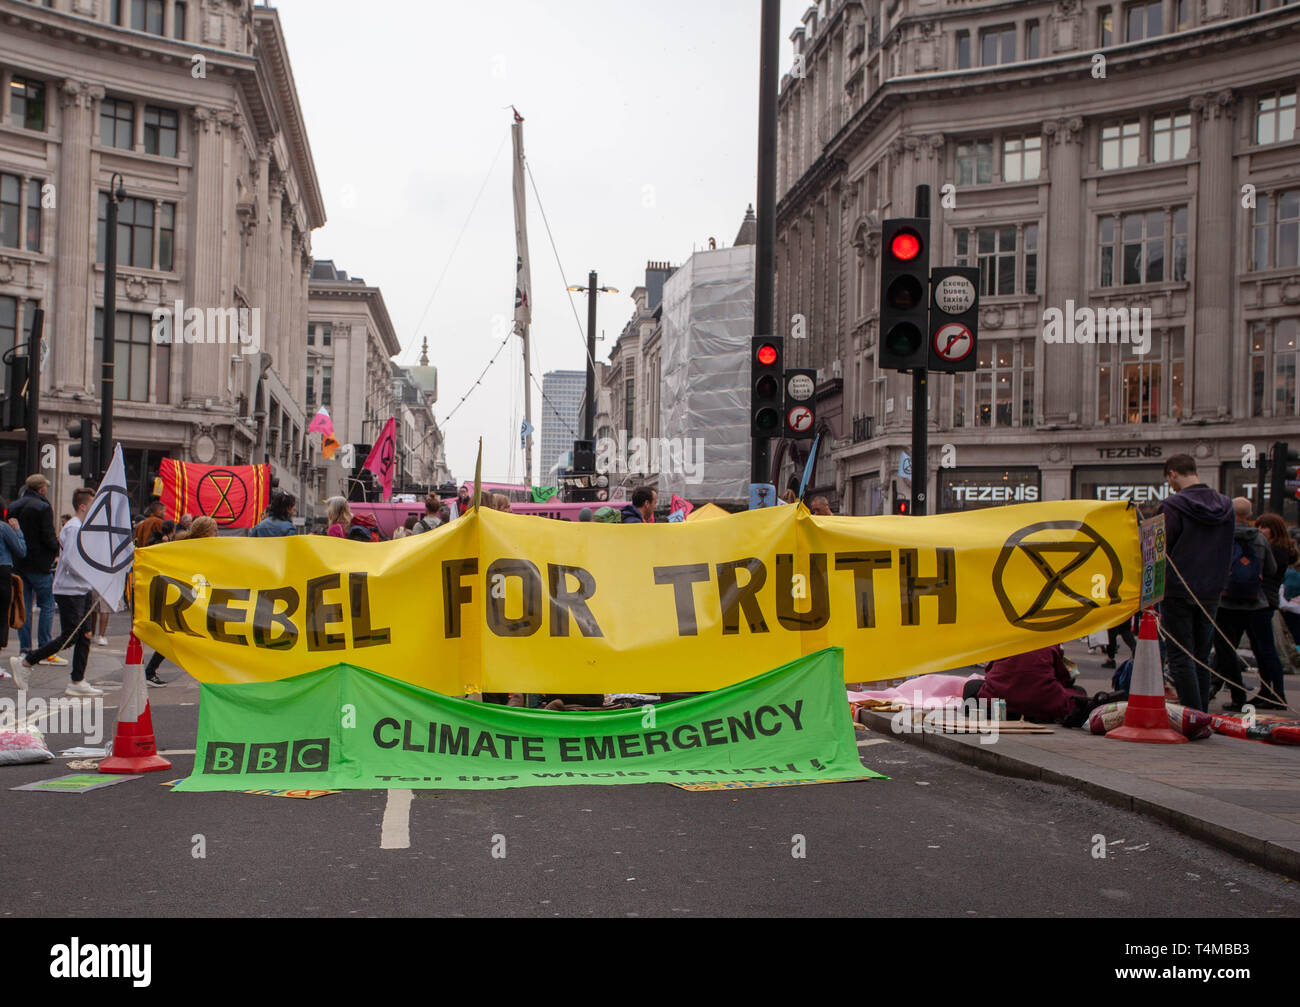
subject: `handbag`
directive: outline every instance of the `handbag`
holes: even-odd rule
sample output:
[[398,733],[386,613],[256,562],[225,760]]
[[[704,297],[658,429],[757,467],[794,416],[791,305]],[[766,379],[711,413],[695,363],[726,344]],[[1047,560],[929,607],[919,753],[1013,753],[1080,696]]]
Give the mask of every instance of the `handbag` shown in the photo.
[[27,615],[25,603],[23,582],[20,576],[16,574],[11,574],[11,600],[8,615],[10,629],[20,629],[24,627],[27,620]]

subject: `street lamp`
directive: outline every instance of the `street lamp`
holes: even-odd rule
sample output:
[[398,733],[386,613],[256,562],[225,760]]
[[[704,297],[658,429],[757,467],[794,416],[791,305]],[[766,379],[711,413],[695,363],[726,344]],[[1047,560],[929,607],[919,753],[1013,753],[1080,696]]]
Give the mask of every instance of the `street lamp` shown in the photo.
[[[102,336],[100,450],[100,467],[106,470],[113,451],[112,430],[115,376],[115,331],[118,207],[126,197],[122,174],[114,173],[110,180],[106,228]],[[95,485],[101,473],[88,473],[87,485]]]
[[594,419],[596,410],[595,397],[595,360],[596,293],[618,293],[617,287],[597,287],[597,272],[591,269],[587,286],[571,285],[567,289],[572,292],[586,291],[588,295],[588,323],[586,389],[587,406],[583,420],[583,439],[588,442],[592,442],[594,438]]

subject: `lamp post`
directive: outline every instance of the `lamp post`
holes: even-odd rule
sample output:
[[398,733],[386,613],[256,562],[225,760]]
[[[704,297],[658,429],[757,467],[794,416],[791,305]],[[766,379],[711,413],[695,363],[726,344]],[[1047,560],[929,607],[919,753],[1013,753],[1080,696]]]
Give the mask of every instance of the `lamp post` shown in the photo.
[[[115,375],[115,330],[117,251],[118,205],[126,196],[121,173],[114,173],[110,181],[106,226],[102,337],[101,386],[101,405],[99,467],[106,470],[113,450],[112,431]],[[102,472],[87,473],[86,484],[96,485]]]
[[595,398],[595,365],[596,293],[618,293],[617,287],[597,287],[597,272],[591,269],[586,287],[579,285],[573,285],[566,288],[571,292],[586,292],[588,296],[588,323],[587,346],[586,393],[587,406],[583,419],[583,440],[594,441],[594,421],[596,409]]

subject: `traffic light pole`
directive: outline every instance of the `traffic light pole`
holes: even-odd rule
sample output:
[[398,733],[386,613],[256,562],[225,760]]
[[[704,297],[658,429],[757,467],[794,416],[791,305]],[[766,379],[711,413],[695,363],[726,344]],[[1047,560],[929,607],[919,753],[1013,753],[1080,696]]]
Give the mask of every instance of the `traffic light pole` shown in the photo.
[[[928,369],[922,365],[912,370],[912,514],[925,516],[928,512]],[[923,184],[915,188],[915,218],[930,218],[930,187]],[[930,293],[927,289],[925,295],[928,300]]]
[[[111,179],[107,210],[104,300],[102,329],[101,394],[101,408],[99,465],[106,469],[113,450],[112,432],[115,378],[115,329],[118,208],[119,199],[125,198],[121,176],[116,174]],[[96,486],[101,472],[90,472],[83,477],[83,485]]]
[[28,335],[27,349],[28,361],[28,396],[26,434],[27,473],[32,474],[40,472],[39,443],[39,405],[41,348],[43,332],[44,309],[38,308],[34,310],[32,326]]
[[[780,0],[763,0],[761,16],[758,143],[757,162],[758,187],[756,206],[757,225],[753,321],[755,337],[774,337],[774,259],[777,149],[777,99],[780,52]],[[771,481],[770,438],[755,435],[751,440],[752,450],[751,482],[761,484]]]

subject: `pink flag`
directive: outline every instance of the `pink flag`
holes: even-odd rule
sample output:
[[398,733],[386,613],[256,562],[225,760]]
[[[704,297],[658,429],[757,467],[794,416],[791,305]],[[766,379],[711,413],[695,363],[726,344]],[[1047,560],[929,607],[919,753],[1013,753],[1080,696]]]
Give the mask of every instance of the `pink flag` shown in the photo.
[[683,513],[683,518],[689,515],[694,508],[693,504],[677,495],[672,494],[670,504],[670,513],[674,513],[680,511]]
[[333,436],[334,432],[332,421],[326,409],[323,406],[315,415],[311,421],[307,429],[307,433],[321,433],[329,436]]
[[363,468],[374,473],[383,489],[382,500],[388,501],[392,494],[392,487],[396,466],[396,433],[395,418],[390,417],[367,458]]

